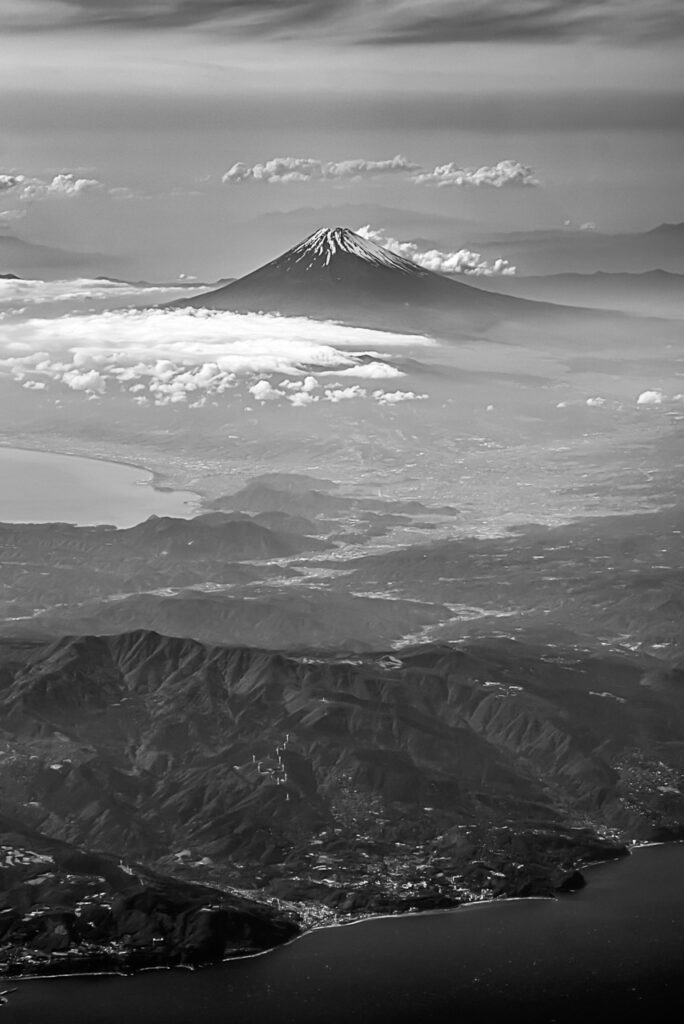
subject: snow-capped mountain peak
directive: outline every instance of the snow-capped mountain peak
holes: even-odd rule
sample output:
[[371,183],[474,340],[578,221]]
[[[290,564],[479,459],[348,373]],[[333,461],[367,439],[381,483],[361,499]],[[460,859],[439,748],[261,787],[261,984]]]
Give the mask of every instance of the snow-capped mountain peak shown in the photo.
[[410,261],[395,254],[345,227],[320,228],[282,256],[280,261],[296,265],[298,269],[318,269],[334,264],[338,257],[355,257],[375,266],[380,266],[413,275],[424,276],[426,272]]

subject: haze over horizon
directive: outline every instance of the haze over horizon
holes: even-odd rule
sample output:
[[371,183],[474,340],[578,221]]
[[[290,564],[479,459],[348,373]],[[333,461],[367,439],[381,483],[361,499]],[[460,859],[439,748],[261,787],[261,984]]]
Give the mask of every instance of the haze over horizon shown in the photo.
[[[5,29],[0,45],[3,122],[0,137],[0,231],[32,243],[98,254],[130,276],[173,280],[183,273],[208,279],[245,273],[322,224],[337,224],[339,208],[345,225],[386,231],[398,239],[425,238],[455,250],[487,233],[542,229],[634,233],[681,219],[682,118],[684,87],[680,60],[684,18],[676,1],[575,3],[571,10],[552,0],[520,0],[506,7],[481,0],[455,6],[440,0],[374,2],[191,0],[123,3],[112,0],[2,0]],[[439,240],[434,238],[436,218],[445,219]]]

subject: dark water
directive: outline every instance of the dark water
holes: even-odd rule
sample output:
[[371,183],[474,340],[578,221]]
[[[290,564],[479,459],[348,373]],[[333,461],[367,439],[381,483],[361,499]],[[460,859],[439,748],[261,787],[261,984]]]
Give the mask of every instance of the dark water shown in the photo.
[[669,1018],[680,999],[684,977],[684,844],[643,849],[621,862],[597,866],[588,871],[589,888],[557,901],[514,901],[481,905],[448,913],[370,921],[350,927],[321,930],[273,953],[196,972],[153,972],[130,978],[79,978],[23,982],[7,1007],[0,1010],[0,1024],[174,1024],[368,1024],[439,1021],[488,1021],[571,1022],[575,1024]]

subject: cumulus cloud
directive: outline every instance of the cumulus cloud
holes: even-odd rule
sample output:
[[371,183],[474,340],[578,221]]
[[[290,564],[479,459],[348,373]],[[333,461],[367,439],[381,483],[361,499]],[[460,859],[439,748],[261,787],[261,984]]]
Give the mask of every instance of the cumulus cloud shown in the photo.
[[441,187],[486,186],[498,188],[510,186],[538,186],[539,182],[531,168],[515,160],[505,159],[492,166],[485,165],[475,168],[463,168],[451,162],[436,166],[433,170],[419,173],[411,178],[416,184]]
[[351,386],[339,388],[325,388],[325,394],[326,400],[336,403],[342,401],[366,397],[367,391],[359,385],[351,385]]
[[411,163],[403,155],[397,155],[390,159],[382,160],[350,159],[337,162],[323,162],[317,159],[300,157],[278,157],[250,166],[241,162],[235,163],[222,177],[223,183],[236,185],[248,182],[267,184],[284,184],[316,181],[359,180],[386,175],[397,175],[420,170],[419,165]]
[[394,348],[435,344],[429,339],[295,318],[186,309],[132,309],[86,315],[4,321],[0,344],[0,373],[22,384],[28,380],[65,388],[95,398],[108,394],[128,394],[133,401],[165,405],[184,402],[194,408],[242,385],[258,404],[279,400],[301,407],[315,400],[336,402],[351,397],[362,397],[360,385],[323,385],[315,374],[360,369],[363,377],[370,350],[390,366]]
[[61,172],[49,178],[32,177],[22,174],[0,174],[0,195],[6,195],[25,203],[30,203],[46,199],[73,199],[96,195],[104,195],[124,197],[131,195],[127,189],[119,188],[110,188],[98,179],[80,176],[71,172]]
[[329,376],[334,375],[340,377],[348,377],[372,379],[386,379],[406,376],[404,371],[386,362],[371,361],[367,363],[361,363],[341,370],[325,371],[320,376]]
[[105,191],[106,187],[100,181],[90,178],[80,178],[71,173],[60,173],[48,181],[34,180],[22,185],[22,199],[33,199],[47,197],[70,198]]
[[484,259],[480,254],[464,248],[450,252],[435,249],[423,250],[413,242],[403,242],[386,235],[383,230],[373,229],[369,224],[357,229],[359,235],[429,270],[447,274],[463,274],[477,276],[515,275],[516,267],[501,257],[491,261]]
[[0,193],[7,192],[18,187],[24,179],[22,175],[13,175],[2,173],[0,173]]
[[257,401],[262,402],[276,400],[279,398],[281,393],[274,389],[270,382],[264,379],[260,379],[257,383],[248,388],[249,391]]
[[503,160],[495,165],[467,169],[450,162],[431,169],[412,162],[401,154],[385,160],[351,159],[335,162],[324,162],[316,158],[284,156],[251,165],[238,161],[223,175],[222,181],[228,185],[260,184],[285,184],[319,182],[336,182],[370,180],[389,175],[399,176],[416,185],[439,186],[487,186],[499,188],[506,186],[536,186],[540,183],[531,168],[515,160]]
[[405,392],[401,391],[388,392],[381,390],[377,390],[372,393],[372,397],[381,405],[394,405],[402,402],[428,399],[426,394],[418,394],[412,391]]
[[663,404],[664,397],[663,392],[657,388],[652,390],[645,390],[637,397],[637,406],[654,406]]

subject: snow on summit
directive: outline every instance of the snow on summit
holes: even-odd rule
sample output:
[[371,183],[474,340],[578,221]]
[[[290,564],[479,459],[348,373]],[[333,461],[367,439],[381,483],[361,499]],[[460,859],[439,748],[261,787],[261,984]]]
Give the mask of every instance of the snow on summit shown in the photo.
[[357,257],[371,264],[385,267],[414,275],[423,276],[425,272],[414,263],[345,227],[319,229],[283,255],[278,262],[288,261],[298,265],[305,264],[305,269],[317,269],[323,266],[329,266],[336,256],[343,255]]

